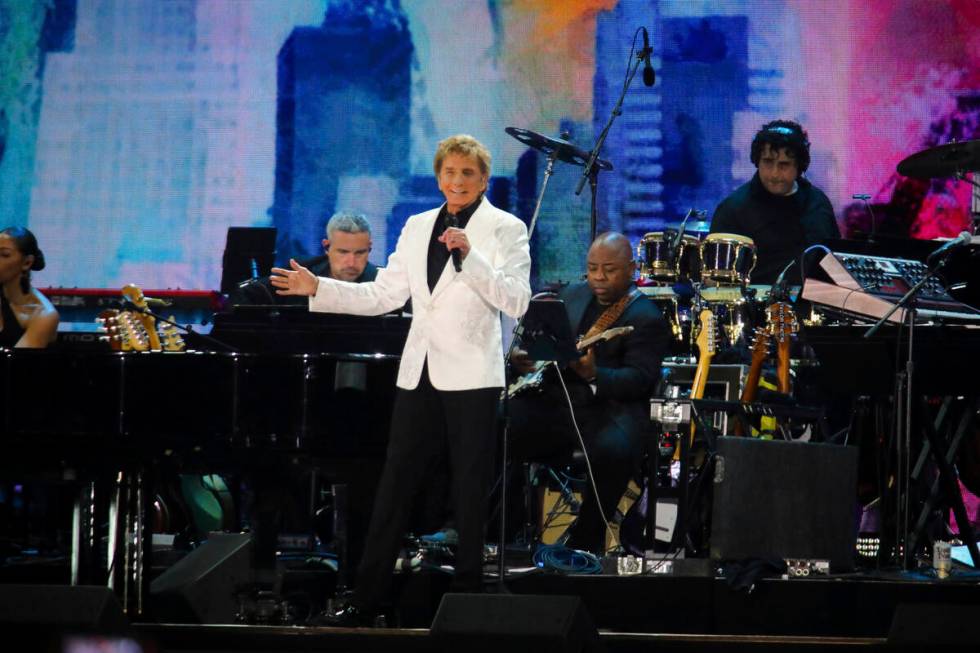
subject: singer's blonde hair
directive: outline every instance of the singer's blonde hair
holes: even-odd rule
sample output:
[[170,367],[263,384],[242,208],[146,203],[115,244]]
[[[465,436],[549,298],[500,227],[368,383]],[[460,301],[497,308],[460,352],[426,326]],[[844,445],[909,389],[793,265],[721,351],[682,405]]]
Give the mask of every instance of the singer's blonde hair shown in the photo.
[[449,154],[458,154],[475,157],[479,164],[483,175],[489,178],[492,159],[490,152],[485,146],[472,136],[465,134],[458,134],[444,139],[438,144],[434,159],[434,171],[437,178],[440,173],[443,162]]

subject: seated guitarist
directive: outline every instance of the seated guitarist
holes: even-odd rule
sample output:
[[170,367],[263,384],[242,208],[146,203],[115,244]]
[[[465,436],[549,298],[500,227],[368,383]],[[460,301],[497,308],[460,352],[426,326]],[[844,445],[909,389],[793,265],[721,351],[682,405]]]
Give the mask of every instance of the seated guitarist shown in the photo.
[[[574,415],[585,443],[603,513],[610,519],[630,479],[636,475],[649,423],[649,401],[659,377],[662,359],[671,337],[669,326],[657,307],[634,288],[635,263],[628,238],[612,231],[597,237],[589,249],[587,261],[587,281],[568,285],[560,293],[573,334],[591,337],[608,329],[625,326],[634,327],[628,335],[596,343],[562,372],[574,406]],[[511,460],[549,461],[581,449],[561,385],[554,378],[538,392],[515,396],[510,405]],[[588,490],[568,546],[603,554],[606,528],[595,501],[595,491]],[[534,366],[520,350],[511,358],[515,373],[525,373]]]

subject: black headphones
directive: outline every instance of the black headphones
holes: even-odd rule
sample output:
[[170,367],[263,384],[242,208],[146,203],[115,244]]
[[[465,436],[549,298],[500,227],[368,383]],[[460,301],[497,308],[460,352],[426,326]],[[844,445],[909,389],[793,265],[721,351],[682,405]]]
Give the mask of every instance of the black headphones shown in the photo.
[[774,150],[786,149],[794,154],[800,176],[808,169],[810,162],[810,144],[806,131],[797,123],[785,120],[777,120],[766,124],[762,128],[755,136],[751,145],[750,159],[753,164],[758,167],[762,151],[767,143]]

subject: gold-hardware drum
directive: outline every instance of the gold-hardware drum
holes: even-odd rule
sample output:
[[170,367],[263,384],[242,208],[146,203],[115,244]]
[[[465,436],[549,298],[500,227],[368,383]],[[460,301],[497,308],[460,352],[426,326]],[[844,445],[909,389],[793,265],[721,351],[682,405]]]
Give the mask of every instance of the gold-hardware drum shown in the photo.
[[638,257],[641,261],[640,276],[653,281],[673,283],[697,278],[699,271],[700,239],[695,235],[687,234],[682,236],[678,255],[675,260],[671,262],[670,243],[665,239],[664,232],[651,232],[644,235],[637,247]]
[[705,285],[717,285],[721,284],[740,285],[748,284],[751,272],[755,267],[757,258],[753,239],[745,236],[727,233],[711,233],[700,243],[701,282]]

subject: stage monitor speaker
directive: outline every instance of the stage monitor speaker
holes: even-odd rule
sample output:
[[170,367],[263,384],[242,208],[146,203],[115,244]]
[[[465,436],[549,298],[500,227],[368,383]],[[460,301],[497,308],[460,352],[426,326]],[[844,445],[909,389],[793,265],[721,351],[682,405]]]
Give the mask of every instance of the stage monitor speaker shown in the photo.
[[976,634],[972,627],[980,621],[980,605],[971,604],[938,603],[901,603],[896,606],[887,639],[888,644],[894,646],[918,646],[927,651],[933,646],[964,646],[963,650],[976,645]]
[[856,543],[855,512],[858,452],[856,447],[817,443],[760,440],[741,437],[719,437],[714,479],[710,552],[714,560],[739,560],[751,558],[828,560],[832,571],[853,570]]
[[128,632],[129,624],[116,597],[109,588],[100,586],[33,585],[0,585],[0,630],[8,634],[12,629],[36,634],[53,635],[76,633],[116,635]]
[[251,534],[223,533],[211,533],[207,540],[153,580],[150,587],[150,604],[153,618],[159,622],[212,624],[235,624],[239,606],[238,593],[251,582]]
[[495,594],[459,594],[449,593],[444,595],[430,629],[431,634],[440,650],[448,652],[495,653],[502,651],[534,651],[538,653],[590,653],[604,650],[590,616],[578,596]]

